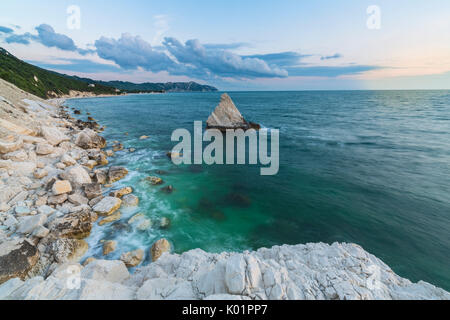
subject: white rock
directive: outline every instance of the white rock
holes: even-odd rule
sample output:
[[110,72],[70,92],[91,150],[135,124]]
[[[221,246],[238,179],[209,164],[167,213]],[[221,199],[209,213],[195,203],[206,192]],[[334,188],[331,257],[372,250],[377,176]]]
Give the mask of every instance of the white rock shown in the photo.
[[53,184],[52,191],[54,195],[59,195],[69,193],[72,191],[72,187],[69,181],[65,180],[58,180]]
[[51,144],[55,146],[64,141],[69,141],[70,139],[58,129],[54,127],[48,127],[45,126],[41,127],[41,133],[44,138]]
[[99,215],[106,216],[110,215],[116,211],[120,208],[122,202],[121,199],[113,197],[105,197],[98,203],[93,207],[94,212],[95,212]]
[[166,253],[157,261],[137,270],[131,276],[122,261],[93,261],[80,271],[81,283],[80,289],[72,290],[65,289],[67,273],[60,271],[56,271],[44,281],[42,278],[33,278],[23,283],[16,281],[10,281],[0,286],[0,299],[118,299],[203,299],[207,300],[262,299],[431,299],[450,299],[450,293],[424,282],[413,283],[396,275],[392,270],[381,261],[354,244],[337,244],[329,245],[318,243],[303,245],[274,247],[270,249],[263,248],[255,252],[211,254],[198,249],[178,255]]
[[47,217],[43,214],[39,214],[39,215],[32,216],[28,216],[21,219],[17,231],[17,233],[24,234],[30,234],[37,228],[44,225],[47,221]]
[[76,166],[69,167],[61,174],[61,178],[65,180],[67,180],[76,185],[90,184],[92,182],[90,177],[88,173],[83,167],[79,165],[74,165]]
[[67,166],[72,166],[76,164],[77,163],[76,160],[75,160],[67,154],[64,154],[61,159],[61,162]]
[[17,151],[6,154],[2,157],[6,160],[9,160],[18,162],[22,162],[28,160],[28,153],[23,150],[17,150]]
[[130,275],[126,266],[122,261],[95,260],[87,265],[83,270],[81,274],[83,278],[93,280],[113,282],[119,283],[127,279]]
[[36,154],[39,155],[43,156],[44,155],[48,155],[54,152],[54,148],[52,145],[45,143],[41,143],[36,146]]
[[230,293],[235,294],[242,294],[245,288],[246,264],[244,257],[240,254],[236,254],[231,257],[227,262],[226,266],[225,281],[227,286]]
[[137,299],[140,300],[191,300],[195,299],[195,295],[193,291],[192,286],[188,281],[180,279],[151,279],[146,281],[143,285],[137,292]]

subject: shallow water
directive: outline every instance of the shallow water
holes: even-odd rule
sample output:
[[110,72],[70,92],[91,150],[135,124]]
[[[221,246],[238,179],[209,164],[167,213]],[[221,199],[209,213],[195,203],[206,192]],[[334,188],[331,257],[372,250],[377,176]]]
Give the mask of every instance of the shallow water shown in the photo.
[[[165,155],[175,144],[170,139],[173,129],[184,128],[192,131],[194,120],[205,121],[220,99],[220,93],[178,93],[158,95],[133,95],[120,97],[70,100],[68,105],[90,113],[100,124],[108,126],[103,134],[111,144],[115,139],[138,150],[134,153],[118,151],[110,164],[126,166],[132,173],[114,187],[132,185],[141,201],[139,208],[122,209],[122,220],[112,226],[96,227],[89,241],[91,248],[87,256],[94,255],[101,257],[101,239],[117,239],[119,250],[107,258],[118,258],[122,252],[137,248],[148,248],[158,238],[165,237],[173,243],[176,253],[199,247],[210,252],[251,249],[281,244],[345,241],[357,243],[384,261],[399,274],[414,281],[424,280],[450,290],[450,91],[343,91],[339,92],[235,92],[230,95],[244,116],[267,127],[280,129],[280,170],[277,176],[259,176],[259,166],[174,166]],[[127,225],[127,220],[137,212],[145,213],[153,221],[153,227],[145,233]],[[149,175],[157,175],[176,189],[171,195],[162,192],[160,187],[150,186],[142,179]],[[157,222],[164,216],[172,221],[169,229],[160,229]],[[141,135],[150,135],[149,140],[138,140]]]

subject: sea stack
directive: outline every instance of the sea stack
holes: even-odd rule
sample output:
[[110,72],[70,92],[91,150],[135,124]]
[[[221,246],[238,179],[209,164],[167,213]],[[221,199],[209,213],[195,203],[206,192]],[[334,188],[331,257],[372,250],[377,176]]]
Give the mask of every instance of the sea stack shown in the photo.
[[246,130],[251,129],[260,130],[260,125],[250,122],[246,121],[233,102],[229,95],[225,93],[221,96],[221,100],[219,104],[214,111],[210,116],[207,121],[207,129],[218,129],[222,131],[226,131],[228,129],[241,129]]

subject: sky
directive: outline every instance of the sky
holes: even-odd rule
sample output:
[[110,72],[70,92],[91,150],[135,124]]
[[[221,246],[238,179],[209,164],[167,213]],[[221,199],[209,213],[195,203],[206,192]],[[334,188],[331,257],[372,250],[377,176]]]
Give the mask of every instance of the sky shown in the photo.
[[318,0],[314,1],[288,0],[269,1],[265,0],[192,1],[84,0],[1,0],[0,5],[0,46],[27,62],[55,71],[100,80],[118,80],[138,82],[194,81],[215,86],[222,90],[322,90],[373,89],[450,89],[450,0],[339,0]]

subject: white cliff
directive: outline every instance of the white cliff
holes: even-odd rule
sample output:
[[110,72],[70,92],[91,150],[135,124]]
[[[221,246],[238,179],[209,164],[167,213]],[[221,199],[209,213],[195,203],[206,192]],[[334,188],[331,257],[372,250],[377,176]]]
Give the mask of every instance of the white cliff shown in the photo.
[[122,261],[95,260],[84,267],[78,264],[62,265],[47,279],[36,277],[23,282],[17,279],[12,279],[0,286],[0,299],[136,299],[147,300],[170,299],[206,300],[225,299],[247,300],[274,299],[293,299],[297,300],[326,299],[450,299],[450,293],[424,282],[414,283],[395,274],[386,264],[357,245],[336,243],[332,245],[316,243],[304,245],[274,247],[270,249],[260,249],[255,252],[211,254],[198,249],[187,252],[180,255],[165,253],[157,261],[130,274]]

